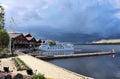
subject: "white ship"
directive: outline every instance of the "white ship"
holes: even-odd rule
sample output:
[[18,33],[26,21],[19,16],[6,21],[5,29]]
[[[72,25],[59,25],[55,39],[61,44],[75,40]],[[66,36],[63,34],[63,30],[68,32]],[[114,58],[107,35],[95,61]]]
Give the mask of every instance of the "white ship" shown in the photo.
[[74,45],[69,43],[56,43],[56,45],[51,45],[47,43],[43,43],[39,46],[39,50],[44,51],[74,51]]

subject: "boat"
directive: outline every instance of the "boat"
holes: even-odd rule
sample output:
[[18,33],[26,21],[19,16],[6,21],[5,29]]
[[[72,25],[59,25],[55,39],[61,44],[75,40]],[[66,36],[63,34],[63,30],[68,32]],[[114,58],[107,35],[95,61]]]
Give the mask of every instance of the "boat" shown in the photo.
[[74,51],[74,45],[69,43],[61,43],[57,42],[55,45],[51,45],[48,43],[42,43],[39,47],[38,49],[42,51]]

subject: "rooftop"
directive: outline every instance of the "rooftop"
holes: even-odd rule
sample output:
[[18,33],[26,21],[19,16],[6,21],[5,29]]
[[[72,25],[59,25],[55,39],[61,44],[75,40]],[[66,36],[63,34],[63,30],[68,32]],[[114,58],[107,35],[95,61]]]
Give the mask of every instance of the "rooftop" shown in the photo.
[[9,34],[11,38],[15,38],[23,34],[21,33],[9,33]]

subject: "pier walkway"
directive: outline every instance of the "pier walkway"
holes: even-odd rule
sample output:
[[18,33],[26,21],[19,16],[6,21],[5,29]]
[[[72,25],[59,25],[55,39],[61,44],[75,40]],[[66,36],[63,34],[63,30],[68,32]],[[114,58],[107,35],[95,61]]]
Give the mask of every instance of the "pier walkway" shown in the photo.
[[116,53],[114,52],[98,52],[94,53],[87,53],[73,54],[65,55],[61,55],[47,56],[34,56],[41,59],[57,59],[66,58],[70,58],[83,57],[94,56],[107,55],[114,55]]
[[33,69],[33,72],[37,70],[37,73],[41,73],[45,75],[45,77],[47,77],[53,79],[94,79],[92,78],[81,75],[78,74],[65,69],[57,66],[48,62],[41,60],[31,56],[27,55],[19,55],[21,56],[17,56],[26,63],[29,67]]

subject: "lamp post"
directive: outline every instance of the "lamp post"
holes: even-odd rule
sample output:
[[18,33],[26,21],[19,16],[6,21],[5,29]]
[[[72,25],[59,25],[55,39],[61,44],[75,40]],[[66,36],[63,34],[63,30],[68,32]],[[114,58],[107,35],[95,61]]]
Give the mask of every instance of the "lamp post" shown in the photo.
[[11,44],[12,46],[11,42],[11,40],[12,42],[11,37],[9,37],[9,50],[12,55],[12,49]]

